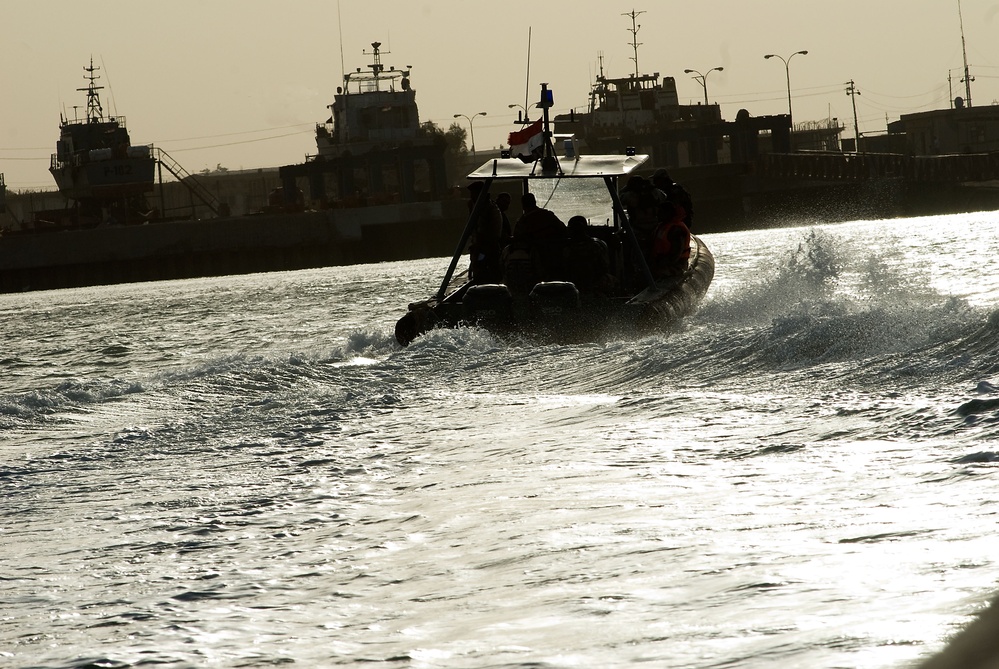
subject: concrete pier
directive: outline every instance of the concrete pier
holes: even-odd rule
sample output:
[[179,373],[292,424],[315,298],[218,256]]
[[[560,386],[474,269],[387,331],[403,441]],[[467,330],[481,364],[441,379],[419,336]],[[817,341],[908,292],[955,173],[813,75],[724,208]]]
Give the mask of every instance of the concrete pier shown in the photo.
[[154,222],[139,226],[113,226],[48,232],[8,233],[0,237],[0,293],[106,284],[299,269],[450,255],[465,223],[466,205],[461,199],[434,202],[398,204],[363,208],[246,216],[223,219]]

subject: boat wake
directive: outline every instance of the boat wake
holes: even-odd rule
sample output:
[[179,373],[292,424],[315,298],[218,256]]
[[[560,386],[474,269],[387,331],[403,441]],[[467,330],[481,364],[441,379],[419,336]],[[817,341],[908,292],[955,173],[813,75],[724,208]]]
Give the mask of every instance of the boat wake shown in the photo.
[[[694,325],[705,334],[706,354],[722,353],[732,366],[731,373],[744,373],[749,369],[776,372],[842,365],[856,377],[878,379],[886,375],[939,375],[942,368],[964,367],[971,376],[993,373],[993,367],[984,356],[968,356],[968,349],[983,350],[996,343],[997,334],[990,313],[971,306],[964,299],[939,292],[932,287],[930,277],[894,270],[891,257],[873,256],[854,258],[852,250],[831,236],[813,232],[768,276],[762,276],[759,282],[713,293],[698,313]],[[723,363],[717,371],[725,372]]]
[[999,312],[994,313],[932,288],[929,278],[895,268],[891,254],[860,256],[833,235],[810,231],[777,265],[760,270],[758,281],[716,287],[697,311],[673,332],[638,338],[614,338],[581,344],[536,344],[497,336],[482,328],[433,329],[404,349],[397,344],[388,325],[361,327],[339,333],[333,341],[317,338],[288,344],[284,350],[266,354],[226,353],[136,379],[119,370],[116,377],[78,379],[0,396],[0,427],[79,421],[79,413],[119,410],[137,395],[164,414],[189,407],[192,397],[226,398],[232,407],[293,405],[297,401],[317,411],[354,405],[381,406],[425,401],[436,393],[574,394],[580,396],[636,397],[736,389],[775,395],[852,392],[885,397],[905,392],[946,393],[961,399],[952,407],[967,406],[959,420],[985,422],[999,407],[973,400],[994,397],[997,369],[993,353],[999,345]]

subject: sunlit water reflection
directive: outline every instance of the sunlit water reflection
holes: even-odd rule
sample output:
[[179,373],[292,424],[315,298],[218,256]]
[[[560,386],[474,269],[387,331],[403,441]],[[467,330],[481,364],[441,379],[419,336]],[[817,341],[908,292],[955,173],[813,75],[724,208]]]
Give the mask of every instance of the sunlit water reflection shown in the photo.
[[707,301],[679,332],[639,339],[529,348],[474,329],[433,332],[400,350],[391,327],[408,303],[434,290],[447,259],[224,278],[0,296],[8,345],[0,360],[0,480],[3,486],[0,658],[15,667],[256,666],[281,662],[324,667],[372,661],[399,667],[616,667],[645,661],[656,667],[903,667],[938,648],[995,590],[994,545],[997,402],[997,283],[990,266],[999,244],[999,214],[975,214],[706,236],[719,267]]

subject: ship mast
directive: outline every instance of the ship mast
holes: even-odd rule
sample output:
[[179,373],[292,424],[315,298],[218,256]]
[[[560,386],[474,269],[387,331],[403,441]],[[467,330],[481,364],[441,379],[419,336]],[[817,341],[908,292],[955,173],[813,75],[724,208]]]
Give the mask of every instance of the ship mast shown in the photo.
[[598,51],[598,63],[599,73],[594,83],[591,87],[590,95],[589,112],[591,113],[597,108],[597,100],[602,98],[604,91],[604,74],[603,63],[604,55],[602,51]]
[[101,106],[98,91],[104,88],[100,86],[96,86],[96,80],[100,78],[95,72],[99,70],[99,67],[94,66],[92,57],[91,56],[90,67],[83,67],[88,74],[84,78],[89,80],[89,84],[87,88],[79,88],[76,90],[87,93],[87,114],[86,119],[87,123],[96,122],[101,122],[103,119],[103,110]]
[[963,82],[965,83],[965,104],[968,108],[972,106],[971,91],[970,83],[975,79],[970,76],[968,63],[963,25],[963,16],[961,10],[961,2],[958,0],[958,8],[960,25],[962,49],[963,58],[964,74]]
[[381,62],[380,42],[372,42],[371,45],[373,49],[373,59],[374,61],[370,66],[373,76],[375,91],[379,91],[380,87],[379,82],[381,78],[381,72],[385,69]]
[[635,77],[639,78],[638,48],[641,44],[637,42],[637,34],[641,27],[642,26],[636,23],[638,16],[647,12],[641,11],[636,12],[634,9],[630,12],[621,15],[631,17],[632,21],[632,26],[629,30],[632,34],[632,40],[631,44],[633,48],[634,54],[632,59],[635,63]]

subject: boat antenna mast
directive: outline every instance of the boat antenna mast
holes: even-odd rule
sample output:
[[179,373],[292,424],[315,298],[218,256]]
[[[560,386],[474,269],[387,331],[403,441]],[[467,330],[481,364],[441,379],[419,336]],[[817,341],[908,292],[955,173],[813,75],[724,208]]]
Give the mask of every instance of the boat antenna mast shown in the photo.
[[644,11],[635,11],[634,8],[631,12],[622,14],[624,16],[629,16],[632,20],[632,26],[629,30],[632,34],[632,38],[631,45],[635,54],[632,58],[635,64],[635,77],[639,78],[638,48],[642,44],[637,42],[637,32],[641,29],[641,25],[637,23],[637,17],[642,14],[647,13]]
[[556,153],[554,149],[552,133],[550,129],[550,117],[549,110],[554,104],[552,91],[548,89],[548,83],[541,83],[541,98],[538,106],[542,109],[543,115],[543,136],[544,142],[543,153],[540,159],[543,174],[557,173],[561,174],[562,170]]
[[963,83],[965,84],[965,105],[970,108],[972,105],[970,82],[975,80],[970,76],[968,63],[963,25],[963,17],[961,9],[961,2],[958,0],[958,8],[960,27],[963,59],[964,73]]
[[89,85],[85,88],[79,88],[76,90],[87,93],[87,111],[86,120],[88,123],[95,122],[99,122],[103,120],[103,111],[100,101],[98,91],[104,88],[96,85],[96,81],[101,76],[94,74],[101,68],[94,66],[92,56],[89,67],[83,67],[88,74],[83,77],[89,81]]

